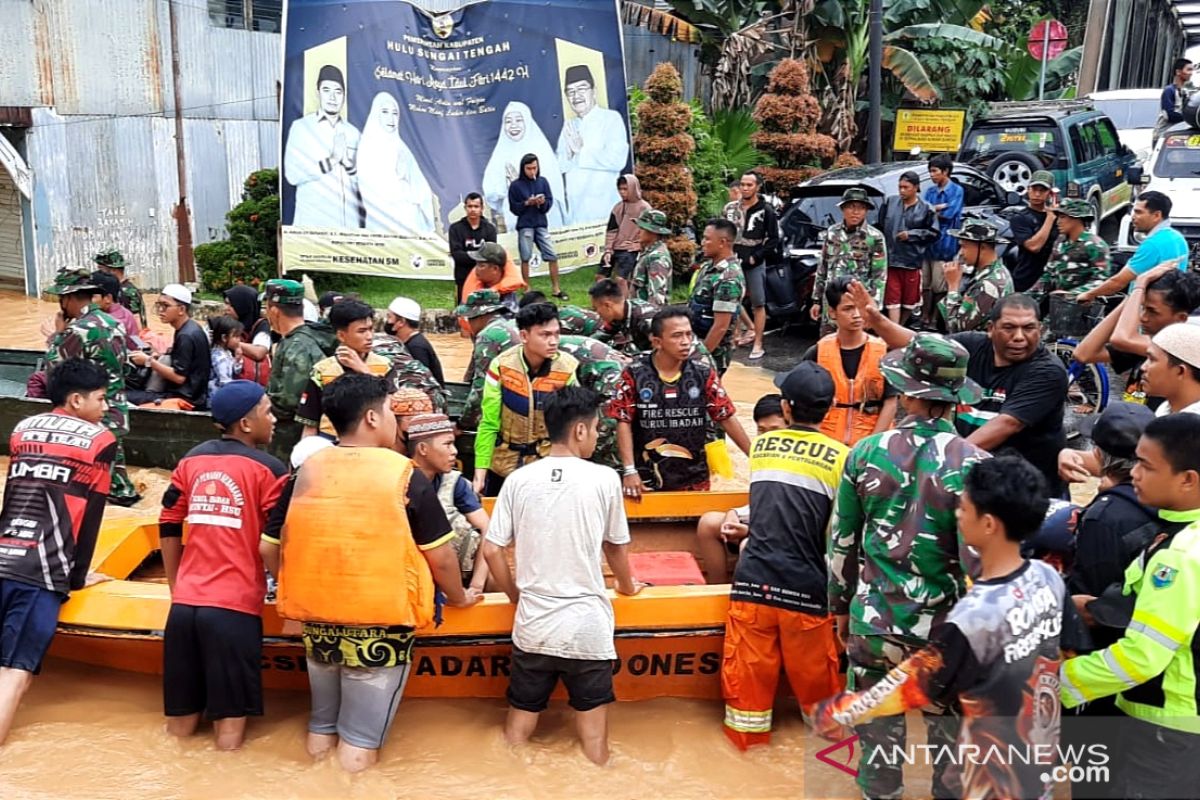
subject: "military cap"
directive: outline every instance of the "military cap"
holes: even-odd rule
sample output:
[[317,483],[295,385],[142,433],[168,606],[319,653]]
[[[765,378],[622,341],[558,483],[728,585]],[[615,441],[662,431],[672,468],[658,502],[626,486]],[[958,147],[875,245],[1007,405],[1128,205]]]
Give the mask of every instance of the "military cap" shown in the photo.
[[491,242],[486,242],[475,251],[468,251],[469,256],[476,261],[490,263],[500,267],[504,267],[508,259],[507,253],[503,247],[497,243]]
[[273,302],[283,305],[293,305],[302,306],[304,299],[304,287],[300,282],[290,279],[277,278],[266,281],[264,292],[264,301]]
[[100,289],[92,280],[90,272],[84,269],[73,269],[71,270],[61,270],[55,277],[53,284],[44,289],[45,293],[56,296],[69,295],[79,293],[96,293]]
[[470,319],[493,313],[503,308],[499,292],[493,289],[481,289],[471,293],[462,304],[455,309],[455,315],[463,318]]
[[930,333],[919,333],[903,349],[890,352],[881,362],[880,369],[888,383],[904,395],[944,403],[975,403],[982,397],[981,388],[966,375],[969,355],[964,346],[944,336]]
[[959,229],[950,229],[947,235],[960,240],[992,244],[1006,244],[1010,241],[1000,237],[999,232],[995,226],[987,222],[978,220],[970,220]]
[[647,231],[661,235],[668,236],[673,232],[669,224],[665,213],[651,208],[648,208],[643,211],[635,221],[635,225]]
[[838,204],[840,208],[851,202],[858,202],[864,204],[870,209],[874,209],[875,206],[866,189],[860,186],[855,186],[846,189],[843,193],[841,199]]
[[99,266],[123,270],[126,266],[126,262],[122,253],[117,249],[113,248],[109,248],[99,252],[94,256],[93,261]]
[[1055,181],[1053,173],[1047,170],[1037,170],[1032,174],[1029,185],[1043,187],[1049,189],[1053,189],[1055,185]]
[[1091,204],[1084,200],[1080,199],[1067,199],[1061,203],[1056,210],[1059,215],[1081,220],[1093,220],[1095,217],[1095,211]]

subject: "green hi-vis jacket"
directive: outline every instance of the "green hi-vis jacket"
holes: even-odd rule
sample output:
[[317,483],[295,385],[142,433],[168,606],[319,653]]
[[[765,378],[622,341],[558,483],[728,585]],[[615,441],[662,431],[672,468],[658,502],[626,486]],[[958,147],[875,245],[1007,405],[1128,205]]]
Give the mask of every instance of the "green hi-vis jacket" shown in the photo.
[[1159,511],[1160,517],[1169,522],[1191,522],[1188,526],[1147,548],[1125,571],[1124,593],[1137,596],[1132,619],[1123,637],[1106,649],[1065,661],[1061,669],[1061,697],[1064,706],[1069,708],[1094,699],[1119,693],[1117,704],[1127,715],[1174,730],[1200,734],[1197,693],[1200,664],[1200,637],[1196,636],[1200,615],[1200,509],[1184,512]]

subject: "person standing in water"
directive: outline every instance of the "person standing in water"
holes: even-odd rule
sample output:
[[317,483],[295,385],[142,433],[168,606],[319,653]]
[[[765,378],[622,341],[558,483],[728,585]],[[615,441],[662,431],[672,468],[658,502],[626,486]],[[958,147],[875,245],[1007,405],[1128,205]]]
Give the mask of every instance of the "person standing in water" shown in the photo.
[[37,673],[56,631],[60,608],[70,592],[94,582],[88,572],[103,517],[117,445],[116,437],[102,425],[107,411],[106,390],[110,378],[101,365],[75,357],[59,364],[48,375],[48,392],[54,410],[26,418],[17,425],[10,438],[11,459],[0,518],[0,746],[5,741],[22,698]]
[[[500,491],[482,549],[496,584],[517,606],[513,629],[512,669],[507,696],[510,707],[503,735],[511,745],[528,741],[560,678],[566,687],[585,755],[597,765],[608,762],[607,705],[615,701],[612,679],[615,653],[613,609],[605,588],[601,559],[603,554],[614,575],[617,593],[635,596],[643,586],[633,578],[626,553],[630,538],[619,481],[614,470],[589,462],[597,444],[600,397],[588,388],[567,386],[547,398],[544,416],[552,445],[548,457],[515,471]],[[516,578],[515,584],[504,548],[515,546]],[[553,509],[556,525],[546,525],[548,509]]]

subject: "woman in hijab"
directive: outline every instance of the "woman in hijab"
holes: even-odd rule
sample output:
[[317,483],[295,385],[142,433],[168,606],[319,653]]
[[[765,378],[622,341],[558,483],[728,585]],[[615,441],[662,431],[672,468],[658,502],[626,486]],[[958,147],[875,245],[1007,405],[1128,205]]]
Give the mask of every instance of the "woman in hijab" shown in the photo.
[[365,213],[365,229],[381,230],[411,235],[430,235],[436,232],[433,193],[414,156],[399,135],[400,110],[397,100],[388,92],[379,92],[374,99],[357,150],[358,186]]
[[270,364],[268,357],[272,341],[269,323],[261,314],[258,292],[254,288],[244,285],[237,285],[223,292],[226,305],[225,313],[237,319],[242,325],[245,331],[238,353],[243,359],[242,368],[237,377],[265,384],[264,378],[269,376]]
[[562,175],[554,148],[537,125],[528,106],[521,102],[513,101],[506,106],[502,118],[501,130],[495,148],[485,169],[482,184],[485,200],[493,211],[504,216],[507,232],[516,231],[516,218],[508,208],[508,187],[519,175],[519,167],[522,157],[527,154],[537,155],[540,175],[549,182],[552,195],[556,200],[547,214],[549,228],[556,228],[565,225],[560,200],[564,196]]

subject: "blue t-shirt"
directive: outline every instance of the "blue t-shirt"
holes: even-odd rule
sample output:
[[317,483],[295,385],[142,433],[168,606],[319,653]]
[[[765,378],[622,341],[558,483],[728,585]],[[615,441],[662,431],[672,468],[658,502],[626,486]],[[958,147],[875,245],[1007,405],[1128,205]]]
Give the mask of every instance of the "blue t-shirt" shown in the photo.
[[939,188],[935,183],[926,189],[923,199],[928,205],[933,206],[946,204],[946,208],[937,211],[940,233],[940,237],[928,246],[926,255],[930,260],[943,261],[954,259],[959,249],[957,239],[949,235],[950,230],[961,228],[964,194],[961,186],[950,179],[944,188]]
[[[470,483],[460,474],[454,488],[453,501],[456,510],[463,515],[467,515],[482,508],[481,502]],[[437,475],[433,482],[435,491],[440,491],[445,475]]]
[[1179,269],[1184,272],[1187,268],[1189,249],[1186,239],[1177,231],[1170,227],[1169,222],[1165,221],[1158,225],[1140,245],[1127,263],[1127,267],[1136,274],[1140,275],[1160,264],[1175,259],[1180,259]]

